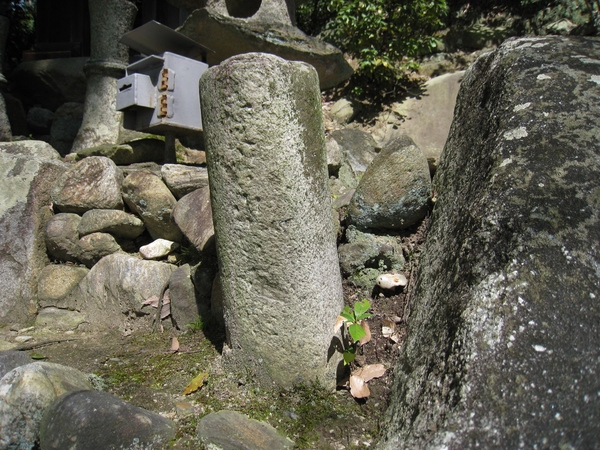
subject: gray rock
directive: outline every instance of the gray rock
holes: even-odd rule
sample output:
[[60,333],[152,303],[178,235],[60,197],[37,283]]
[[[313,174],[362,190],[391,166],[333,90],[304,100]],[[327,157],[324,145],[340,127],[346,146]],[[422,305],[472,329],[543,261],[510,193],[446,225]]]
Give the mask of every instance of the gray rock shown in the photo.
[[47,307],[41,309],[36,316],[35,324],[36,330],[51,331],[57,332],[73,331],[77,330],[80,325],[86,321],[86,317],[82,314],[76,311],[72,311],[64,309],[60,309],[55,307]]
[[202,167],[193,167],[177,164],[164,164],[161,169],[162,179],[177,199],[180,199],[184,196],[198,189],[208,186],[208,173],[206,168]]
[[8,141],[12,139],[12,133],[11,126],[7,112],[6,104],[3,96],[0,92],[0,141]]
[[431,194],[431,182],[428,164],[423,154],[410,138],[405,136],[396,140],[383,150],[371,164],[362,177],[355,192],[348,208],[348,217],[350,222],[361,229],[402,229],[412,226],[421,220],[428,211]]
[[40,425],[40,449],[45,450],[62,450],[66,449],[77,450],[104,449],[143,449],[166,448],[168,442],[174,438],[177,429],[174,422],[157,414],[130,404],[106,392],[94,391],[80,391],[67,394],[58,399],[46,410]]
[[213,50],[207,56],[209,65],[216,65],[232,56],[245,53],[259,52],[278,55],[292,61],[303,61],[314,66],[318,73],[321,89],[328,89],[346,80],[352,75],[353,71],[345,60],[341,51],[329,44],[316,38],[308,36],[295,27],[281,23],[277,24],[271,21],[251,20],[240,18],[229,17],[212,8],[207,7],[194,11],[179,30],[183,34]]
[[81,214],[92,209],[122,209],[123,205],[122,195],[123,175],[120,169],[110,159],[103,157],[89,157],[75,164],[57,180],[51,194],[54,204],[61,212],[76,213]]
[[208,448],[224,450],[252,450],[291,449],[295,447],[295,443],[288,438],[278,433],[278,431],[269,424],[255,420],[235,411],[222,410],[205,416],[199,421],[196,434],[199,441]]
[[120,246],[112,235],[107,233],[95,232],[82,237],[78,242],[79,251],[79,255],[78,259],[89,268],[93,267],[99,260],[108,255],[118,252],[122,250]]
[[40,272],[48,262],[44,241],[44,225],[51,215],[49,190],[54,181],[64,170],[64,164],[57,161],[8,154],[0,150],[0,220],[2,224],[2,231],[0,235],[0,271],[1,275],[0,280],[0,323],[26,322],[31,320],[36,308],[37,285]]
[[75,138],[82,122],[83,114],[83,104],[70,102],[60,106],[55,112],[50,132],[50,144],[63,156],[70,152]]
[[482,56],[468,71],[459,93],[454,122],[433,184],[438,196],[420,263],[420,273],[412,300],[407,340],[396,365],[394,387],[379,449],[480,448],[595,448],[598,444],[600,401],[598,394],[600,333],[598,250],[600,241],[600,159],[600,98],[597,94],[600,78],[594,68],[600,63],[600,43],[597,39],[546,37],[509,39],[496,51]]
[[12,351],[0,351],[0,379],[9,372],[15,368],[21,366],[29,364],[35,361],[26,353],[22,351]]
[[81,159],[92,156],[103,156],[108,158],[118,165],[125,165],[148,162],[152,162],[161,163],[164,159],[165,145],[164,140],[156,139],[140,139],[138,140],[121,144],[108,144],[80,149],[76,151],[77,159]]
[[352,121],[352,120],[360,110],[362,105],[358,102],[345,98],[341,98],[332,105],[329,113],[334,121],[342,124],[346,124]]
[[51,125],[54,119],[54,113],[50,110],[45,108],[35,107],[30,108],[27,114],[27,124],[30,130],[35,133],[40,134],[50,134]]
[[79,236],[83,236],[97,232],[109,233],[117,237],[127,239],[134,239],[141,235],[145,229],[144,222],[135,215],[119,210],[95,209],[84,212],[78,227]]
[[352,170],[356,175],[364,173],[376,156],[379,149],[378,145],[371,135],[360,130],[351,128],[348,128],[334,131],[330,134],[331,138],[335,140],[341,148],[345,159],[349,164]]
[[[327,179],[326,153],[317,76],[313,68],[305,63],[290,62],[268,54],[247,54],[234,57],[206,72],[200,82],[204,126],[215,233],[229,342],[232,350],[226,357],[233,367],[253,369],[258,382],[275,383],[284,386],[318,379],[325,386],[334,387],[339,353],[326,360],[334,334],[331,326],[343,306],[342,287]],[[312,333],[304,333],[308,326]]]
[[89,58],[65,58],[63,59],[55,59],[23,62],[14,71],[11,78],[15,83],[20,94],[29,100],[27,103],[36,104],[53,111],[66,102],[72,102],[83,103],[85,98],[86,78],[83,72],[83,67]]
[[45,159],[54,160],[58,162],[61,158],[59,153],[50,145],[46,142],[34,140],[25,140],[20,141],[0,143],[0,152],[16,156],[24,156],[30,159]]
[[160,178],[150,173],[141,171],[132,173],[125,179],[123,186],[123,196],[128,206],[141,217],[153,239],[163,238],[175,242],[181,242],[182,234],[172,216],[173,209],[177,202],[174,196]]
[[214,231],[212,211],[210,203],[210,193],[208,187],[204,187],[188,194],[179,200],[173,211],[173,217],[176,223],[186,237],[197,250],[201,252],[209,248],[214,236]]
[[394,107],[394,111],[402,116],[403,120],[387,133],[380,142],[381,146],[386,146],[400,134],[407,134],[422,151],[427,159],[431,159],[433,164],[438,160],[446,142],[452,121],[456,101],[461,81],[464,76],[464,71],[454,72],[430,79],[423,87],[423,93],[416,98],[412,97]]
[[117,329],[123,333],[127,334],[135,330],[150,326],[155,316],[155,311],[149,306],[142,306],[143,302],[154,295],[159,296],[167,285],[171,274],[176,267],[170,264],[154,261],[145,261],[126,254],[116,253],[101,259],[81,281],[76,289],[62,302],[56,306],[78,311],[84,314],[92,330],[98,330]]
[[192,282],[191,273],[191,268],[188,263],[177,268],[171,275],[169,283],[169,287],[171,302],[171,315],[176,324],[179,329],[184,329],[189,324],[194,322],[200,316],[208,316],[209,308],[205,303],[202,314],[200,310],[201,305],[197,302],[196,291]]
[[90,271],[86,268],[70,265],[62,265],[52,264],[47,266],[41,271],[38,286],[38,302],[41,307],[54,306],[71,292],[85,276]]
[[337,176],[339,172],[341,166],[344,159],[342,150],[338,142],[330,136],[327,136],[326,141],[328,172],[331,176]]
[[[380,273],[387,271],[399,271],[403,269],[405,262],[399,237],[382,235],[378,236],[373,234],[360,232],[354,226],[350,225],[346,231],[346,236],[348,243],[343,244],[338,247],[340,266],[344,275],[350,277],[358,275],[366,268],[376,269]],[[369,287],[374,287],[374,279],[372,284]]]
[[30,133],[27,126],[26,113],[22,101],[5,91],[2,95],[4,99],[8,116],[10,122],[10,126],[13,136],[26,136]]
[[159,238],[148,244],[140,247],[139,252],[142,258],[150,260],[151,259],[158,259],[163,258],[167,256],[179,248],[179,244],[171,241]]
[[82,218],[78,214],[70,213],[60,213],[50,217],[46,224],[44,231],[45,244],[49,255],[53,258],[60,261],[78,262],[80,254],[78,227]]
[[32,449],[38,439],[40,423],[45,410],[60,396],[66,393],[81,390],[89,390],[93,388],[86,375],[75,369],[57,364],[46,362],[36,362],[17,367],[5,375],[0,381],[0,434],[0,448],[15,449]]

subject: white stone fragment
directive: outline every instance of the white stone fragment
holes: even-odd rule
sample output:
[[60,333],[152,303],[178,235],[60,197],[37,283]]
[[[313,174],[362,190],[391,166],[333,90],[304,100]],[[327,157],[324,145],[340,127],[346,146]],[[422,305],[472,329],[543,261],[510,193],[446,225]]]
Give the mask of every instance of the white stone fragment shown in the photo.
[[400,286],[406,286],[408,281],[406,277],[402,274],[382,274],[377,277],[376,281],[377,285],[384,289],[393,289]]
[[512,140],[519,139],[529,136],[525,127],[521,126],[512,130],[510,130],[504,133],[503,136],[506,140]]
[[140,247],[139,251],[141,255],[144,259],[156,259],[161,258],[166,256],[179,247],[179,244],[168,240],[160,238],[147,245]]
[[531,102],[527,102],[527,103],[520,104],[515,106],[513,109],[514,112],[517,112],[528,108],[531,104]]
[[546,80],[551,79],[551,77],[545,74],[541,74],[537,76],[537,80]]

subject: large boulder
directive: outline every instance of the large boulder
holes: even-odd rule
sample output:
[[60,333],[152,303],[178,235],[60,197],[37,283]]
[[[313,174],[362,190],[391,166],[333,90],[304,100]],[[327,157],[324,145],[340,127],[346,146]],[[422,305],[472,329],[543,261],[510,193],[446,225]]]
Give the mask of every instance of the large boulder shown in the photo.
[[153,239],[157,239],[162,238],[176,242],[180,242],[182,238],[182,234],[175,222],[173,216],[173,210],[177,201],[169,189],[163,182],[161,178],[151,173],[144,171],[141,171],[132,173],[126,177],[123,187],[123,197],[129,208],[141,217]]
[[78,311],[85,314],[92,330],[116,329],[127,334],[134,330],[150,326],[154,320],[156,310],[142,303],[154,296],[160,298],[168,284],[171,274],[177,267],[170,264],[154,261],[144,261],[132,256],[120,253],[115,253],[101,259],[80,282],[78,286],[66,297],[56,302],[54,306]]
[[437,200],[420,265],[420,274],[415,288],[407,340],[395,369],[395,382],[380,449],[412,448],[593,448],[598,445],[600,357],[600,274],[599,270],[600,228],[600,109],[599,84],[600,40],[548,37],[510,39],[495,51],[483,56],[469,69],[461,87],[454,120],[434,183]]
[[418,97],[411,97],[394,107],[394,111],[402,116],[401,122],[388,124],[383,133],[379,133],[383,145],[387,144],[386,140],[394,139],[399,134],[405,134],[411,137],[427,158],[434,164],[438,160],[446,142],[452,121],[456,101],[461,81],[464,76],[464,71],[459,71],[442,75],[429,80],[423,87],[423,91]]
[[[2,225],[0,236],[0,290],[2,294],[0,301],[0,323],[25,322],[31,319],[36,310],[37,285],[40,272],[48,262],[44,242],[43,231],[45,223],[52,214],[49,190],[56,179],[65,171],[65,165],[56,159],[39,158],[33,153],[27,156],[17,153],[11,154],[0,150],[0,221]],[[11,143],[13,149],[17,144]]]
[[54,204],[61,212],[81,214],[92,209],[122,209],[123,205],[122,193],[123,179],[123,174],[113,161],[105,157],[89,157],[75,164],[62,174],[56,182],[51,194]]
[[141,449],[164,448],[175,436],[177,428],[174,422],[158,414],[130,404],[108,393],[90,390],[74,392],[61,396],[46,410],[40,425],[40,447],[45,450],[62,450],[68,448],[74,450],[105,449]]
[[431,196],[431,180],[427,160],[421,151],[408,136],[400,136],[379,153],[368,167],[361,179],[352,198],[348,208],[348,220],[358,228],[365,229],[384,229],[393,230],[404,229],[418,223],[426,214],[429,208],[429,200]]
[[0,444],[0,448],[7,449],[33,449],[38,438],[40,423],[45,410],[60,396],[66,393],[81,390],[89,390],[93,389],[87,375],[75,369],[57,364],[46,362],[36,362],[19,366],[4,375],[0,381]]

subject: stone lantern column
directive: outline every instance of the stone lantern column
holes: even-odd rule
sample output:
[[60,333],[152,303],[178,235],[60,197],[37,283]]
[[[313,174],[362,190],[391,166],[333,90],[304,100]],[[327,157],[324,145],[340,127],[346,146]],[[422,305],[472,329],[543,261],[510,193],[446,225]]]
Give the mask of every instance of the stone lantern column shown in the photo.
[[5,49],[10,25],[10,21],[7,17],[0,15],[0,141],[9,141],[12,137],[12,132],[6,109],[6,106],[4,98],[2,94],[6,87],[7,81],[3,73],[3,65]]
[[224,360],[235,368],[250,372],[259,381],[286,387],[318,380],[323,386],[334,387],[342,355],[333,348],[338,342],[332,327],[343,306],[343,295],[329,191],[324,134],[318,76],[314,68],[306,63],[288,61],[270,54],[250,53],[235,56],[208,70],[200,80],[202,115],[225,320],[229,350],[224,351]]
[[123,76],[128,62],[128,48],[119,42],[122,36],[132,28],[137,9],[133,3],[127,0],[89,0],[91,31],[91,58],[84,68],[87,79],[87,85],[83,121],[73,145],[72,152],[85,148],[106,144],[116,143],[118,139],[122,113],[116,111],[116,85],[117,79]]

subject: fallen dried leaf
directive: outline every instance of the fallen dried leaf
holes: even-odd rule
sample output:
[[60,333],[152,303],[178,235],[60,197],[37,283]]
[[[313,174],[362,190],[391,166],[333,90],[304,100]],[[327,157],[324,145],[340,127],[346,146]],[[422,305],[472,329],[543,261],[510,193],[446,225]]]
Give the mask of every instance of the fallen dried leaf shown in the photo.
[[385,374],[386,370],[383,364],[372,364],[370,365],[366,365],[356,370],[352,375],[361,379],[365,382],[367,382],[374,378],[378,378]]
[[188,395],[191,393],[195,392],[201,388],[204,385],[208,378],[208,373],[204,372],[202,372],[197,376],[188,384],[183,392],[183,395]]
[[163,295],[163,300],[161,310],[160,318],[161,320],[167,317],[171,314],[170,305],[170,296],[168,288]]
[[338,315],[336,321],[334,325],[334,332],[337,332],[347,320],[347,319],[340,315]]
[[359,340],[359,345],[363,345],[370,341],[371,339],[371,335],[370,328],[367,322],[363,320],[364,321],[359,321],[361,326],[365,332],[365,336]]
[[387,338],[389,338],[394,334],[395,328],[395,322],[389,319],[383,319],[382,322],[382,335]]
[[350,375],[350,391],[351,395],[355,398],[365,398],[370,395],[370,391],[368,387],[363,379],[354,375]]
[[155,308],[158,308],[159,303],[159,299],[158,296],[154,295],[150,297],[143,302],[142,305],[143,306],[149,305]]
[[171,352],[175,353],[179,350],[180,346],[180,344],[177,338],[178,337],[173,337],[172,340],[171,348]]

